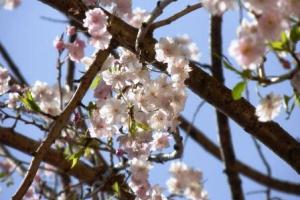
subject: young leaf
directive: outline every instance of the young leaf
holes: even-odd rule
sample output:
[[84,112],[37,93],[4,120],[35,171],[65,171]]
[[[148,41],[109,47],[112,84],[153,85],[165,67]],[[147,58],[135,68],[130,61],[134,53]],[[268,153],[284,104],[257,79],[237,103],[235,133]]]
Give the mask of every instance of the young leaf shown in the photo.
[[150,131],[151,129],[149,125],[145,123],[136,122],[137,129],[138,128],[139,128],[145,131]]
[[300,39],[300,26],[296,26],[298,25],[294,26],[291,30],[290,34],[290,38],[292,42],[297,43]]
[[282,32],[281,35],[281,40],[277,41],[270,42],[269,45],[274,51],[289,51],[289,39],[286,33],[284,32]]
[[247,83],[246,81],[242,81],[238,83],[234,86],[234,87],[232,91],[232,96],[234,100],[238,100],[242,97],[242,93],[243,93],[246,87]]
[[72,162],[71,167],[71,169],[77,164],[81,156],[84,154],[85,150],[83,147],[82,149],[81,149],[77,152],[67,157],[67,159],[71,161]]
[[94,90],[101,82],[102,79],[101,76],[99,76],[99,75],[95,77],[90,86],[90,89]]
[[30,91],[26,91],[23,95],[20,96],[20,101],[22,102],[26,109],[37,112],[40,112],[41,110],[37,103],[35,101]]
[[135,137],[137,132],[137,127],[138,129],[136,121],[134,119],[130,119],[129,124],[129,132],[132,137]]
[[120,198],[120,188],[118,182],[115,182],[112,186],[112,188],[114,192],[116,197],[119,198]]

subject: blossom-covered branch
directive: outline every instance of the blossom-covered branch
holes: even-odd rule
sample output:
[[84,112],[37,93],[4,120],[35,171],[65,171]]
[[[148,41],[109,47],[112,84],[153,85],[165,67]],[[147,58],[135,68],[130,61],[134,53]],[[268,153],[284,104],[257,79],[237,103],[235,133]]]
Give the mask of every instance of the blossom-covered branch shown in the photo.
[[50,147],[60,134],[61,130],[63,129],[71,114],[81,101],[97,73],[101,68],[102,65],[108,56],[111,49],[107,50],[101,51],[98,52],[94,62],[92,64],[89,69],[83,77],[81,83],[70,101],[64,110],[54,122],[47,137],[41,144],[36,151],[33,159],[29,167],[29,169],[20,187],[17,192],[13,197],[14,200],[18,200],[22,199],[25,194],[30,186],[37,171],[41,161],[44,156],[47,152]]
[[[275,122],[262,123],[257,120],[254,107],[247,101],[243,98],[237,101],[233,100],[230,89],[219,83],[205,72],[191,63],[190,64],[193,70],[186,82],[193,92],[201,97],[231,118],[249,133],[257,138],[285,161],[300,174],[300,161],[299,157],[300,147],[299,143]],[[135,43],[138,30],[125,23],[117,17],[113,16],[109,13],[105,13],[109,16],[110,23],[108,27],[109,32],[112,34],[113,38],[119,42],[119,44],[135,53]],[[61,11],[79,23],[84,18],[83,14],[86,8],[80,1],[66,1],[63,3],[52,0],[43,0],[41,1]],[[154,47],[157,42],[153,37],[147,36],[143,42],[144,44],[144,48],[141,55],[146,61],[153,64],[158,68],[163,70],[167,69],[165,65],[159,62],[155,61],[155,56]],[[74,7],[83,13],[79,12],[75,14],[72,11]]]

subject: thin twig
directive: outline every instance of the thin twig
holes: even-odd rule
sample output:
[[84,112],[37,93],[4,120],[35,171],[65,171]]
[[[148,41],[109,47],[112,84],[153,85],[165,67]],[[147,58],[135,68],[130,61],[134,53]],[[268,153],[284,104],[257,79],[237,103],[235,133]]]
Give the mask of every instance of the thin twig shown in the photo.
[[170,17],[163,20],[161,20],[152,24],[149,28],[153,30],[159,28],[163,26],[168,25],[180,18],[202,7],[202,3],[196,3],[192,5],[188,5],[186,8],[179,12],[171,16]]
[[[191,129],[193,126],[196,119],[197,115],[203,106],[204,106],[205,102],[204,100],[202,101],[201,101],[199,105],[197,107],[193,115],[191,123],[187,131],[188,133],[192,130]],[[188,138],[189,138],[189,134],[186,134],[186,136],[184,140],[184,147],[186,146]]]
[[78,88],[70,101],[64,110],[52,125],[49,133],[45,140],[43,141],[36,151],[29,167],[29,169],[22,183],[16,193],[12,199],[15,200],[21,200],[26,193],[32,182],[40,164],[45,154],[53,143],[59,136],[62,129],[65,125],[69,118],[71,114],[80,102],[84,96],[90,85],[93,79],[101,68],[102,65],[108,56],[110,51],[111,46],[109,49],[98,52],[94,61],[84,76]]
[[28,83],[24,77],[21,73],[19,69],[12,59],[9,54],[1,43],[0,41],[0,52],[2,55],[5,61],[7,62],[8,66],[13,73],[15,75],[19,82],[20,83],[24,85],[28,85]]
[[[258,153],[266,169],[268,177],[272,178],[272,171],[271,167],[266,158],[265,155],[264,155],[260,145],[256,139],[252,136],[252,139],[254,143]],[[265,192],[266,194],[266,199],[269,200],[271,200],[271,188],[269,187],[268,186]]]
[[135,44],[135,47],[136,51],[141,53],[140,50],[141,52],[142,43],[150,28],[152,24],[155,20],[157,18],[162,14],[165,7],[166,7],[173,2],[175,2],[178,0],[159,0],[157,3],[156,7],[154,9],[151,13],[149,17],[143,22],[138,32]]
[[161,163],[172,160],[177,159],[181,157],[183,152],[183,145],[182,138],[180,135],[179,128],[176,128],[176,131],[172,133],[172,135],[175,141],[174,147],[174,151],[170,153],[162,153],[154,155],[150,155],[148,159],[149,161]]

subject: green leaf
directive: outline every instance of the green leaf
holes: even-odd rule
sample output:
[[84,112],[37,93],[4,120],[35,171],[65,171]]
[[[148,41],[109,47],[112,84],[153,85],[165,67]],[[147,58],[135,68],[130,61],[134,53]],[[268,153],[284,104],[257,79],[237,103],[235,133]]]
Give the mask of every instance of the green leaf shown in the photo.
[[26,109],[37,112],[40,112],[41,110],[37,103],[35,101],[30,91],[29,90],[24,93],[24,94],[20,96],[20,101],[22,102]]
[[118,182],[115,182],[112,186],[112,188],[117,198],[121,198],[120,197],[121,192],[120,194],[120,188]]
[[281,40],[277,41],[270,42],[269,45],[274,51],[289,51],[289,39],[286,33],[284,32],[282,32],[281,35]]
[[97,89],[95,88],[100,84],[102,79],[100,75],[97,75],[92,82],[90,86],[90,89],[95,90],[93,89]]
[[269,42],[269,46],[275,51],[286,51],[285,47],[284,49],[284,44],[280,41],[275,41],[270,43]]
[[135,120],[133,119],[129,119],[129,132],[132,137],[135,137],[137,132],[137,124]]
[[291,29],[290,36],[290,38],[292,42],[297,43],[300,39],[300,27],[296,25]]
[[246,87],[247,83],[246,81],[242,81],[242,82],[237,83],[234,87],[232,91],[232,96],[234,100],[238,100],[242,97],[242,93],[243,93]]
[[141,129],[145,131],[151,131],[151,129],[149,125],[145,123],[135,122],[136,123],[136,127]]
[[91,155],[92,149],[87,147],[84,152],[84,156],[87,157],[89,157]]
[[285,31],[284,30],[281,34],[281,42],[284,44],[288,44],[289,40],[289,39]]
[[80,159],[81,156],[84,155],[85,151],[85,149],[83,148],[81,149],[77,152],[73,154],[68,156],[67,159],[71,161],[72,162],[71,167],[71,169],[77,164]]

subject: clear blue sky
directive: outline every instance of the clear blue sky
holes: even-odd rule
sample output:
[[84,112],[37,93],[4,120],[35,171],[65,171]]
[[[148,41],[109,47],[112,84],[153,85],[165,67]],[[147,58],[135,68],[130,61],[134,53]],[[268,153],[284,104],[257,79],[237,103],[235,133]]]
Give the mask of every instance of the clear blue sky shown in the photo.
[[[43,16],[59,19],[64,19],[64,17],[51,8],[34,0],[25,0],[19,8],[13,11],[0,10],[0,22],[1,26],[0,35],[0,40],[7,49],[16,63],[20,67],[23,74],[31,84],[37,80],[41,80],[52,84],[56,82],[55,65],[57,53],[52,46],[52,41],[55,37],[63,32],[65,28],[65,24],[55,23],[40,19]],[[221,163],[212,157],[190,139],[189,138],[183,160],[190,165],[202,170],[204,174],[205,184],[205,188],[208,192],[211,200],[225,200],[230,199],[230,195],[226,177],[222,172],[223,168]],[[208,37],[209,23],[209,17],[207,12],[203,10],[199,10],[179,20],[170,26],[165,27],[155,32],[155,37],[158,38],[164,36],[174,36],[187,33],[197,44],[201,52],[201,62],[209,62],[209,41]],[[234,142],[234,146],[237,158],[264,172],[265,169],[260,160],[249,135],[231,121],[232,133]],[[213,107],[206,104],[201,110],[196,120],[195,125],[205,132],[207,136],[217,143],[218,138]],[[300,178],[292,169],[269,150],[263,147],[263,149],[273,170],[273,176],[279,178],[296,182],[300,182]],[[224,21],[223,37],[224,39],[224,52],[227,52],[228,45],[235,36],[238,23],[238,12],[230,12],[225,14]],[[299,115],[299,109],[296,109],[289,121],[284,120],[286,116],[283,112],[276,120],[291,134],[295,137],[300,137]],[[168,169],[169,163],[165,166],[156,164],[150,178],[152,183],[159,183],[164,185],[169,176]],[[184,114],[190,120],[196,108],[200,102],[200,98],[189,92],[189,96]],[[292,90],[288,82],[281,85],[261,90],[262,94],[266,94],[271,91],[281,94],[291,94]],[[189,3],[193,3],[198,1],[180,1],[171,5],[162,16],[162,18],[168,16],[174,12],[183,8]],[[0,199],[7,200],[12,194],[21,180],[15,179],[16,185],[9,188],[0,183],[2,190],[0,193]],[[264,187],[255,183],[248,179],[243,177],[243,187],[245,192],[264,189]],[[133,0],[134,6],[138,6],[149,10],[154,7],[156,1],[152,0]],[[239,81],[234,73],[226,71],[226,85],[231,88]],[[267,69],[273,74],[280,73],[281,69],[277,62],[272,59],[268,62]],[[42,137],[41,133],[35,132],[33,128],[18,127],[24,133],[30,133],[30,136],[36,138]],[[250,83],[251,98],[252,104],[257,104],[258,100],[254,91],[255,85]],[[278,196],[286,200],[295,200],[300,198],[295,196],[288,196],[284,194],[273,192],[274,196]],[[247,199],[251,200],[264,199],[264,195],[247,195]],[[0,63],[4,63],[2,58],[0,58]]]

